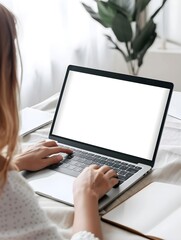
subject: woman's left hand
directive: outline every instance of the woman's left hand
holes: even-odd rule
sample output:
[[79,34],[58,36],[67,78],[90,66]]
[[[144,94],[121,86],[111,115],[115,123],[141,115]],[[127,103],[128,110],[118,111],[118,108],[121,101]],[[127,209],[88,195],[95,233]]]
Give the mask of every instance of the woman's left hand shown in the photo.
[[60,147],[55,141],[51,140],[47,141],[44,141],[34,146],[33,146],[24,152],[20,154],[15,156],[14,161],[16,165],[20,171],[23,170],[36,171],[44,168],[50,165],[59,163],[63,158],[61,154],[62,153],[71,154],[72,150],[65,148]]

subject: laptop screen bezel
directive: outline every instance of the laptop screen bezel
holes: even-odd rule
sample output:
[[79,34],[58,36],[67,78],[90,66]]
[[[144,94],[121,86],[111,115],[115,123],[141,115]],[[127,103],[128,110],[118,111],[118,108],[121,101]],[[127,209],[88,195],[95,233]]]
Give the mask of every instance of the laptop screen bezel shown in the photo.
[[[58,142],[58,143],[72,147],[78,148],[104,155],[118,159],[121,159],[129,162],[136,163],[140,163],[148,165],[152,167],[154,166],[155,161],[157,154],[166,118],[171,97],[173,90],[173,83],[170,82],[147,78],[142,77],[134,76],[118,73],[95,69],[91,68],[77,66],[73,65],[69,65],[66,72],[59,98],[56,108],[52,124],[50,129],[49,138]],[[168,98],[167,101],[159,132],[155,147],[154,153],[152,159],[150,160],[134,156],[120,152],[118,152],[95,146],[85,143],[80,142],[59,136],[53,134],[53,131],[57,115],[66,84],[67,83],[68,75],[70,71],[72,71],[84,73],[116,79],[118,80],[118,79],[131,82],[144,84],[159,87],[161,87],[169,90]]]

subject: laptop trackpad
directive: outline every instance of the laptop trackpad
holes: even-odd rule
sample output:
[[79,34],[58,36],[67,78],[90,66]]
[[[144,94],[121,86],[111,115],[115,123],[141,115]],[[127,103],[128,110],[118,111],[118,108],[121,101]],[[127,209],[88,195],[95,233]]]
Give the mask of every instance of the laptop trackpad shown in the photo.
[[70,176],[47,169],[34,173],[26,173],[25,176],[30,185],[36,193],[68,204],[73,206],[73,183],[75,179],[74,177]]

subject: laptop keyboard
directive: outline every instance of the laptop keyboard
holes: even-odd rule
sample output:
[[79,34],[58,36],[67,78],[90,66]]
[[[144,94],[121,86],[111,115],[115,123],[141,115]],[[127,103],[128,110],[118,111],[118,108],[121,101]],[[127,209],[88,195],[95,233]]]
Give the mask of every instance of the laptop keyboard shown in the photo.
[[141,169],[141,167],[122,161],[118,161],[109,157],[100,156],[93,153],[88,152],[80,150],[75,149],[73,150],[73,154],[68,156],[62,161],[58,164],[50,166],[49,168],[56,171],[76,177],[81,173],[84,168],[92,164],[95,164],[99,166],[107,165],[114,169],[117,173],[119,180],[119,184],[123,183],[126,180],[132,176],[136,173]]

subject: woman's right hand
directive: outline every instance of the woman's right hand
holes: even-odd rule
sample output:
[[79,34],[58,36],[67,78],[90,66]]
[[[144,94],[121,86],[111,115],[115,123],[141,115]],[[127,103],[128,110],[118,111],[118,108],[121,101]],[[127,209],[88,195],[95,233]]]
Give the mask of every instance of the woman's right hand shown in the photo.
[[91,165],[83,170],[83,171],[76,179],[74,183],[73,194],[74,192],[74,205],[75,211],[73,229],[73,233],[76,233],[80,231],[87,231],[92,233],[100,239],[103,239],[98,208],[98,200],[106,194],[112,187],[118,183],[117,175],[115,171],[108,166],[102,166],[100,167],[96,165]]
[[96,165],[91,165],[83,170],[83,171],[77,178],[74,183],[74,197],[78,196],[83,193],[84,194],[91,194],[97,198],[97,201],[107,193],[113,186],[117,184],[119,180],[118,180],[116,172],[108,166],[105,165],[100,167]]

